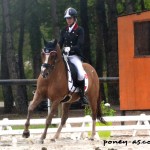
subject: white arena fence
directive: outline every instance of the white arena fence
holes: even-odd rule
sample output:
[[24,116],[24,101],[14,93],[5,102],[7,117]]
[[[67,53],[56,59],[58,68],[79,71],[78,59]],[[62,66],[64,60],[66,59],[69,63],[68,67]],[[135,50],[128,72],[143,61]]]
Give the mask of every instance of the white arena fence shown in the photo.
[[[96,131],[105,131],[124,130],[132,130],[133,132],[132,136],[135,136],[137,132],[137,130],[147,130],[149,135],[150,135],[150,125],[149,123],[150,119],[150,115],[140,114],[142,115],[132,116],[116,116],[104,117],[104,118],[106,122],[110,122],[114,123],[110,126],[106,124],[105,126],[96,126]],[[90,116],[86,116],[84,117],[68,118],[68,119],[65,126],[62,130],[62,133],[78,133],[78,138],[81,138],[84,132],[86,132],[91,131],[91,127],[92,119]],[[5,135],[19,135],[23,133],[23,129],[19,130],[21,129],[16,130],[12,129],[12,126],[20,126],[25,124],[26,119],[20,120],[10,120],[7,118],[2,119],[4,120],[0,120],[0,137]],[[57,130],[57,128],[60,123],[61,119],[59,118],[54,118],[53,117],[52,124],[56,125],[56,127],[48,129],[48,133],[55,133]],[[44,125],[46,120],[44,119],[31,119],[30,121],[30,125]],[[40,134],[42,133],[44,129],[30,129],[30,134]],[[125,124],[128,122],[132,122],[136,124],[133,125],[127,124],[128,125],[122,125],[120,124],[121,122],[125,122]],[[87,124],[90,124],[90,126],[87,126]],[[119,124],[118,126],[117,122],[119,122]],[[76,126],[79,125],[79,127]]]

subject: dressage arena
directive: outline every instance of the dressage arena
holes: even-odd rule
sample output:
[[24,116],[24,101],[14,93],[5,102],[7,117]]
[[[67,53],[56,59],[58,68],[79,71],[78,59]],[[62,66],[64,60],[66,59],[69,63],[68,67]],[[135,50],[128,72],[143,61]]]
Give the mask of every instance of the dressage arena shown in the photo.
[[[28,139],[23,139],[20,134],[20,136],[16,136],[10,137],[11,136],[2,137],[0,143],[0,150],[47,150],[45,149],[50,150],[136,150],[141,150],[141,149],[145,150],[149,150],[150,146],[150,137],[145,135],[146,136],[139,136],[133,137],[131,136],[131,132],[127,131],[125,131],[120,134],[127,134],[123,136],[114,136],[108,139],[108,143],[110,144],[105,144],[105,146],[104,147],[104,142],[107,142],[103,140],[99,140],[91,141],[86,139],[82,140],[78,140],[72,139],[73,135],[75,136],[75,134],[62,134],[60,139],[59,139],[55,142],[53,142],[49,140],[52,136],[53,135],[49,134],[48,135],[44,143],[45,144],[37,144],[37,142],[36,140],[40,137],[39,133],[38,135],[30,135],[32,136]],[[118,144],[114,143],[112,142],[118,142]],[[113,132],[113,134],[116,134],[116,132]],[[117,133],[120,132],[119,130]],[[127,145],[126,143],[127,141]]]
[[[65,128],[62,132],[59,139],[54,142],[50,140],[53,136],[55,131],[51,130],[53,131],[48,132],[46,139],[44,140],[44,144],[39,144],[38,141],[41,135],[37,131],[37,134],[31,133],[29,138],[26,139],[22,138],[22,132],[16,131],[13,135],[9,134],[14,131],[9,130],[10,126],[8,126],[8,133],[4,133],[7,132],[6,128],[4,132],[3,133],[1,128],[0,137],[0,150],[56,150],[71,150],[69,149],[76,150],[136,150],[134,149],[139,150],[143,149],[145,150],[149,150],[150,146],[150,127],[149,123],[150,119],[149,113],[147,110],[146,112],[136,111],[137,112],[132,112],[126,116],[121,116],[118,114],[112,118],[108,117],[105,117],[107,122],[108,121],[112,120],[113,124],[110,126],[104,127],[104,130],[107,130],[107,127],[112,130],[111,133],[111,137],[110,137],[106,139],[100,138],[97,135],[94,141],[89,140],[87,137],[88,137],[88,133],[82,131],[85,131],[83,129],[90,131],[88,128],[83,126],[85,122],[90,122],[90,121],[89,117],[83,117],[85,118],[81,121],[81,117],[69,118],[67,123],[68,123]],[[4,123],[5,125],[10,124],[17,124],[17,122],[13,123],[12,120],[8,120],[8,123],[6,123],[6,118]],[[59,123],[59,119],[55,118],[53,123]],[[79,121],[78,120],[79,127],[83,127],[84,128],[78,128],[78,132],[77,130],[77,125],[76,123],[78,119]],[[72,119],[75,126],[76,127],[69,125],[72,121]],[[121,125],[120,121],[124,121],[125,125]],[[23,124],[23,120],[21,121],[20,119],[20,124]],[[0,124],[1,126],[2,124],[2,120]],[[80,129],[82,132],[80,132],[79,133]],[[96,128],[99,129],[99,127]]]

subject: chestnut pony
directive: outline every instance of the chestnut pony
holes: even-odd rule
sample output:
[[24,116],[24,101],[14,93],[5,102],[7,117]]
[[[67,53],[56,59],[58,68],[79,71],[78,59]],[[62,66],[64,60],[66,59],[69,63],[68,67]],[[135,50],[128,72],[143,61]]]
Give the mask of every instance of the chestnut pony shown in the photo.
[[[43,63],[41,67],[41,73],[38,78],[37,83],[37,88],[34,95],[33,99],[30,104],[28,108],[27,121],[26,119],[25,128],[22,136],[28,138],[30,135],[29,128],[30,122],[30,118],[33,111],[42,100],[48,98],[51,100],[51,109],[46,119],[45,128],[43,133],[41,136],[40,141],[42,144],[45,138],[46,138],[47,130],[49,126],[51,123],[52,119],[58,108],[58,106],[64,98],[69,92],[68,87],[68,82],[67,71],[62,54],[61,49],[60,50],[58,43],[57,45],[57,40],[47,42],[47,41],[44,42],[45,46],[49,51],[48,53],[42,52],[41,54]],[[92,132],[91,139],[94,139],[95,131],[95,125],[96,119],[97,119],[104,123],[105,122],[102,117],[100,105],[99,85],[99,79],[97,74],[94,68],[90,65],[86,63],[83,63],[83,66],[88,76],[88,88],[86,94],[88,98],[90,107],[91,107],[92,113]],[[58,138],[62,129],[63,125],[65,124],[68,117],[69,108],[71,104],[72,103],[76,101],[80,98],[78,93],[72,93],[72,95],[71,99],[67,102],[62,103],[62,113],[61,122],[59,126],[57,131],[52,140],[54,140]]]

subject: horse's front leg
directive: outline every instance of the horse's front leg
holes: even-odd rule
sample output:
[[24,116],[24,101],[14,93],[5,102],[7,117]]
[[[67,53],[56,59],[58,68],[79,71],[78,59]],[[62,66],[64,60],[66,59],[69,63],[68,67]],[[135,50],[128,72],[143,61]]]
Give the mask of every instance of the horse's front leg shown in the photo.
[[23,132],[23,135],[21,135],[25,138],[28,138],[30,135],[29,129],[30,121],[31,116],[34,110],[41,101],[41,97],[39,95],[38,97],[36,93],[35,92],[36,96],[35,94],[34,97],[29,106],[28,109],[27,119],[25,123],[25,128]]
[[30,118],[32,113],[33,112],[28,109],[27,119],[25,123],[25,127],[22,135],[24,138],[28,138],[30,135],[29,128],[30,122]]
[[51,123],[53,117],[56,112],[57,109],[59,104],[59,101],[56,101],[52,102],[51,110],[46,119],[46,122],[44,131],[41,137],[39,142],[41,143],[45,142],[43,141],[46,137],[47,131],[49,126]]
[[52,139],[50,140],[55,141],[55,139],[58,139],[61,131],[63,127],[66,122],[67,118],[68,120],[68,115],[69,113],[68,112],[71,104],[69,103],[66,103],[62,104],[62,113],[61,122],[58,128],[56,133]]

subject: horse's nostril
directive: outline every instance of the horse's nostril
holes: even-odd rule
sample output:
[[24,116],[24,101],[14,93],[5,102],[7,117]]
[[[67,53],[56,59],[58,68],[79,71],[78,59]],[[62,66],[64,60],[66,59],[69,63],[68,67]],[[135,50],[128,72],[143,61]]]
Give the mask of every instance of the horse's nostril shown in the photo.
[[44,73],[41,73],[41,74],[43,78],[47,78],[49,74],[48,72]]
[[42,71],[41,74],[44,79],[45,77],[45,75]]

